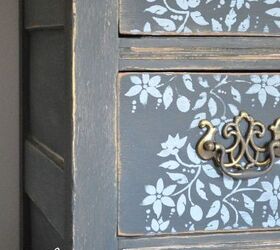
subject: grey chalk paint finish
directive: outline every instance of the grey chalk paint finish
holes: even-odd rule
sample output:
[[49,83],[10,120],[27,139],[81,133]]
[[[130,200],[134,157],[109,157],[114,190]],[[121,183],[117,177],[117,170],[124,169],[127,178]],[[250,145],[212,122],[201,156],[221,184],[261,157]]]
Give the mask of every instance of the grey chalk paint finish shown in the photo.
[[259,1],[251,0],[187,0],[121,0],[121,6],[120,27],[121,33],[128,34],[142,34],[165,35],[175,34],[192,35],[239,35],[280,35],[280,0],[274,0]]
[[[212,161],[202,161],[196,153],[195,146],[204,132],[198,128],[198,124],[201,119],[208,119],[221,131],[222,127],[241,111],[245,111],[268,126],[280,115],[279,109],[280,91],[280,74],[220,74],[156,73],[124,73],[119,76],[119,104],[120,162],[119,166],[120,180],[119,235],[144,235],[184,233],[198,231],[269,229],[280,226],[279,212],[280,186],[279,172],[280,162],[276,162],[271,173],[260,178],[244,180],[235,180],[222,175],[214,166]],[[256,142],[261,145],[270,141],[270,132],[266,131],[266,137]],[[219,138],[226,144],[231,142]]]

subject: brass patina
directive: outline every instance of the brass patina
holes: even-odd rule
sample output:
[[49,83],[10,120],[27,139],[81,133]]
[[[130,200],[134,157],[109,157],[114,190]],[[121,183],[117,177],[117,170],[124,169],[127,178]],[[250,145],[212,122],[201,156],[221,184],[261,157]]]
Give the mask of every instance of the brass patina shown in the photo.
[[[202,120],[199,125],[200,128],[207,128],[206,132],[197,144],[197,154],[204,160],[208,160],[212,159],[217,167],[225,174],[236,179],[242,179],[255,178],[268,173],[272,168],[276,157],[280,157],[280,118],[277,119],[274,124],[269,127],[272,137],[271,141],[262,146],[257,145],[254,140],[257,138],[261,138],[264,136],[266,129],[264,125],[259,121],[254,120],[247,112],[241,112],[240,115],[235,117],[232,122],[226,123],[222,130],[222,134],[225,139],[233,138],[233,144],[227,148],[216,142],[215,137],[217,130],[208,120]],[[247,127],[245,133],[242,134],[241,123],[246,122],[248,126]]]

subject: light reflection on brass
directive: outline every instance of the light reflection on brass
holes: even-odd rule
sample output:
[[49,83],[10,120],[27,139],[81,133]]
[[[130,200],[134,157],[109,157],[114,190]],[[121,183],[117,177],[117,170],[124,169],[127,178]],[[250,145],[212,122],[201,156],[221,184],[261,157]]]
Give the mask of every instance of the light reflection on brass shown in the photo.
[[[255,143],[255,138],[262,138],[265,133],[265,127],[261,122],[254,120],[247,112],[241,112],[239,116],[236,116],[232,122],[226,124],[222,130],[222,134],[225,139],[232,137],[233,141],[232,145],[227,148],[216,142],[215,137],[217,130],[208,120],[202,120],[199,125],[200,128],[206,128],[207,130],[197,145],[197,154],[204,160],[213,160],[218,168],[225,174],[234,178],[240,179],[255,178],[268,173],[273,166],[275,157],[280,157],[280,118],[277,119],[274,124],[269,127],[272,135],[272,141],[266,145],[260,146]],[[241,122],[246,122],[248,126],[245,135],[241,130]]]

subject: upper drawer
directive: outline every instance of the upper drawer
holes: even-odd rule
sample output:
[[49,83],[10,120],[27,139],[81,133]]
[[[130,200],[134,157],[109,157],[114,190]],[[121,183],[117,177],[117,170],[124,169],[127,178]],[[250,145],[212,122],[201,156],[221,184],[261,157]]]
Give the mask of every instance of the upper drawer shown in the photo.
[[280,0],[222,0],[121,0],[120,9],[120,34],[168,35],[239,35],[280,36]]

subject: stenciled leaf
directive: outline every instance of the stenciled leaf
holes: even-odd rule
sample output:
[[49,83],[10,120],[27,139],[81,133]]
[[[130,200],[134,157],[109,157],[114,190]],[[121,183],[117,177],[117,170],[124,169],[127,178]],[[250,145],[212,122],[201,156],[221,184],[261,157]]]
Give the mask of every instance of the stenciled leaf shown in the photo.
[[168,31],[174,31],[176,30],[176,26],[174,22],[172,20],[164,18],[153,17],[153,18],[157,23],[159,25],[165,30]]
[[231,93],[233,97],[234,100],[240,103],[241,103],[241,95],[239,91],[235,88],[232,86],[231,87]]
[[228,104],[228,106],[233,115],[236,116],[239,114],[239,110],[238,109],[235,105],[231,104]]
[[266,11],[267,14],[275,17],[280,17],[280,8],[273,8],[271,9]]
[[[254,94],[258,93],[261,89],[261,85],[257,83],[253,84],[246,92],[246,94]],[[253,77],[252,75],[252,79],[256,79],[255,80],[256,82],[258,78],[257,77],[259,76],[254,76],[254,78]]]
[[222,205],[221,212],[221,218],[224,224],[224,225],[228,222],[230,218],[230,214],[228,208],[224,205]]
[[188,183],[188,179],[187,178],[184,174],[178,173],[173,173],[167,172],[167,173],[171,180],[172,180],[178,183],[179,184],[186,184]]
[[238,28],[238,31],[241,32],[245,32],[249,29],[250,25],[250,16],[249,16],[241,22]]
[[241,9],[241,8],[245,2],[245,0],[238,0],[237,2],[236,0],[236,5],[237,9]]
[[217,230],[219,226],[219,220],[215,220],[213,221],[212,221],[208,223],[206,228],[204,229],[207,230]]
[[219,178],[220,176],[217,172],[216,170],[212,165],[208,164],[209,165],[204,165],[203,168],[204,171],[207,176],[211,178]]
[[186,207],[186,198],[185,194],[182,194],[179,198],[177,202],[177,212],[179,216],[182,216],[184,214]]
[[218,200],[217,200],[213,202],[206,216],[206,218],[210,218],[216,215],[219,211],[221,207],[221,202]]
[[244,194],[242,194],[244,201],[245,207],[248,209],[253,213],[254,212],[255,202],[248,196]]
[[165,162],[160,165],[160,167],[171,170],[173,170],[177,169],[180,165],[177,161],[170,160],[170,161]]
[[223,182],[226,188],[230,190],[234,189],[233,188],[234,183],[234,179],[228,176],[224,175],[223,176]]
[[248,225],[253,226],[253,220],[251,216],[248,212],[244,211],[239,211],[240,214],[242,218]]
[[189,160],[193,162],[195,164],[199,164],[201,163],[201,159],[198,156],[195,149],[190,145],[192,144],[188,144],[187,149],[187,153]]
[[127,93],[125,93],[125,96],[131,97],[136,95],[140,93],[142,89],[141,85],[135,85],[131,87]]
[[226,17],[225,22],[226,26],[227,24],[228,30],[229,31],[231,31],[232,25],[234,25],[235,24],[237,15],[234,9],[232,8]]
[[151,226],[152,230],[156,232],[158,232],[160,228],[159,225],[159,224],[156,219],[152,219]]
[[215,32],[222,32],[223,31],[222,24],[218,21],[216,19],[212,18],[212,30]]
[[265,105],[267,98],[267,94],[265,90],[266,89],[261,89],[258,93],[258,98],[263,108],[264,104]]
[[196,101],[195,105],[192,110],[196,110],[202,107],[203,107],[207,100],[207,94],[208,93],[204,92],[199,95],[199,99]]
[[209,24],[204,18],[201,13],[202,12],[196,11],[193,12],[192,11],[190,15],[194,22],[202,26],[208,25]]
[[199,77],[198,80],[199,84],[203,87],[205,88],[209,88],[209,85],[207,80],[202,78],[203,77]]
[[149,86],[152,87],[157,87],[161,81],[161,76],[157,75],[155,76],[154,76],[151,78],[150,79],[148,83]]
[[201,181],[199,180],[201,179],[197,179],[196,184],[196,190],[200,197],[205,200],[208,200],[207,195],[206,197],[206,192],[203,190],[205,186],[203,182]]
[[210,189],[214,195],[215,194],[217,196],[221,196],[221,189],[217,186],[214,184],[210,184],[209,187],[210,185]]
[[169,219],[168,221],[166,221],[162,223],[161,223],[159,227],[160,227],[160,231],[162,232],[166,230],[168,227],[170,223]]
[[265,0],[263,1],[267,4],[274,4],[279,0]]
[[248,187],[250,187],[257,183],[258,182],[260,178],[256,178],[252,179],[249,179],[248,182]]
[[183,74],[183,81],[185,86],[189,91],[194,92],[192,79],[190,75],[189,74],[185,74],[184,76]]
[[145,8],[145,12],[148,12],[159,15],[162,15],[167,12],[167,8],[164,7],[160,5],[155,5],[150,7],[146,9]]
[[211,97],[209,100],[208,105],[209,111],[212,117],[216,115],[217,111],[217,104],[215,100]]
[[166,111],[166,108],[167,110],[172,103],[173,101],[173,89],[169,86],[167,86],[163,94],[163,103]]

